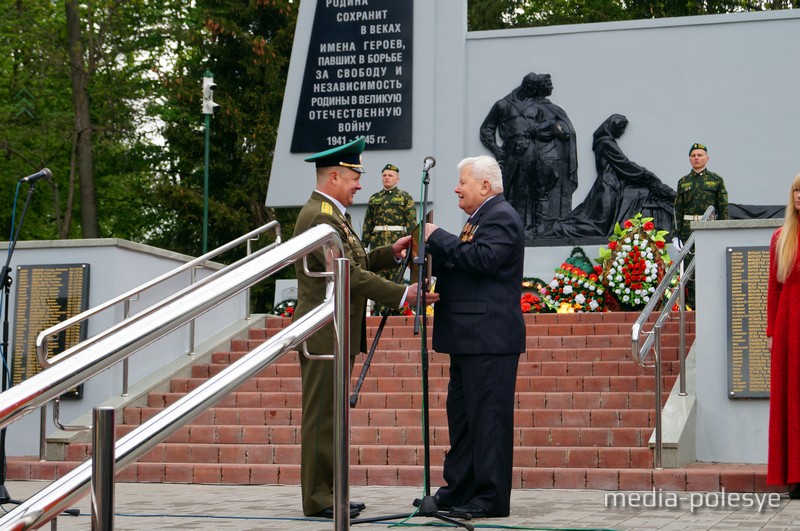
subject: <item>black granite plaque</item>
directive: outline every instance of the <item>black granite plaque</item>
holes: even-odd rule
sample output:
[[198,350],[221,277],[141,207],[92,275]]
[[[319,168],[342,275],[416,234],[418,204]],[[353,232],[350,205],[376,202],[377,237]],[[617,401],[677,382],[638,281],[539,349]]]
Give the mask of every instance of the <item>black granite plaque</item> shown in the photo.
[[350,141],[360,136],[366,136],[367,149],[410,149],[412,144],[412,78],[413,0],[318,0],[310,40],[291,148],[292,153],[319,152]]
[[[51,265],[22,265],[17,268],[16,291],[16,306],[14,328],[12,376],[12,384],[17,384],[42,370],[36,356],[36,337],[42,331],[86,310],[88,306],[89,272],[89,264],[77,264]],[[70,327],[60,333],[48,343],[48,359],[75,345],[86,338],[87,320]],[[82,394],[82,385],[63,395],[67,397],[80,398]]]
[[766,309],[769,268],[769,247],[739,247],[727,249],[728,303],[728,398],[768,398],[770,382],[770,354],[767,347],[766,328]]

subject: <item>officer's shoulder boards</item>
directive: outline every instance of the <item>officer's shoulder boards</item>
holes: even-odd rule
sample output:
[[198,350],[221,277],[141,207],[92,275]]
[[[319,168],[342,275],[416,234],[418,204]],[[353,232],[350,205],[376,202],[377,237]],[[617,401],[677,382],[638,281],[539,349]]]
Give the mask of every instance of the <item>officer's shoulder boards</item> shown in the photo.
[[321,213],[331,215],[333,214],[333,209],[331,204],[326,202],[322,202],[321,205]]

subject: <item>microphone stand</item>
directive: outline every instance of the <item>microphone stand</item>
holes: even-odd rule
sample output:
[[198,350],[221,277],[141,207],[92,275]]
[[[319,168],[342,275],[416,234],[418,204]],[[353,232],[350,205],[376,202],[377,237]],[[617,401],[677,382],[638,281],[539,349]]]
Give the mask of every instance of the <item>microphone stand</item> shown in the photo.
[[[0,273],[0,279],[3,291],[3,325],[1,351],[1,358],[2,368],[0,368],[0,391],[5,392],[10,386],[10,375],[8,350],[9,340],[9,304],[10,288],[12,283],[10,262],[18,240],[19,233],[34,192],[36,179],[29,177],[21,180],[30,184],[28,194],[16,229],[10,242],[6,261]],[[6,430],[4,426],[0,431],[0,506],[9,503],[17,505],[23,504],[20,500],[12,499],[5,484],[7,475]],[[79,509],[67,509],[60,514],[79,517],[80,513]],[[50,177],[50,170],[45,169],[41,172],[46,171],[45,177]]]
[[[27,197],[16,230],[10,242],[6,261],[0,273],[0,281],[2,281],[4,312],[2,338],[2,367],[0,371],[0,391],[5,392],[10,386],[10,375],[8,350],[9,340],[9,306],[10,288],[12,283],[10,263],[17,243],[19,233],[35,189],[35,181],[31,179]],[[11,503],[19,505],[21,501],[12,499],[5,485],[7,470],[6,445],[6,429],[4,426],[0,431],[0,505]],[[12,233],[14,228],[12,225]]]
[[[383,308],[382,313],[382,319],[379,326],[361,370],[360,374],[350,398],[350,407],[354,408],[357,403],[359,394],[376,349],[378,343],[389,316],[392,310],[388,306]],[[406,270],[412,254],[409,248],[395,278],[395,283],[400,283]]]
[[435,498],[431,495],[430,480],[430,429],[428,396],[429,392],[429,366],[427,342],[427,319],[426,306],[424,302],[424,294],[426,290],[427,263],[425,233],[425,226],[427,222],[428,189],[430,182],[428,172],[435,162],[429,165],[427,158],[422,172],[423,196],[421,206],[422,212],[419,230],[418,254],[414,259],[414,264],[418,266],[417,290],[415,307],[414,328],[414,335],[421,335],[421,355],[423,407],[422,411],[423,467],[424,496],[419,502],[417,512],[410,515],[397,515],[369,518],[360,518],[350,521],[351,525],[417,516],[432,517],[455,526],[464,528],[470,531],[474,531],[474,525],[458,520],[445,514],[440,513]]

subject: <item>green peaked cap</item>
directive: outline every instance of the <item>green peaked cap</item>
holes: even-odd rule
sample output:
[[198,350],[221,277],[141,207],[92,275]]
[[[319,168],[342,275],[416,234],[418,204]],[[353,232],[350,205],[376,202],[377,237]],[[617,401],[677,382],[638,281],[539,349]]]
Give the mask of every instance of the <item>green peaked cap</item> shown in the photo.
[[707,152],[708,150],[706,146],[702,144],[698,143],[694,143],[690,148],[689,153],[691,156],[691,152],[698,149],[703,150]]
[[336,166],[341,166],[346,167],[360,173],[365,173],[362,162],[361,157],[365,147],[365,137],[362,136],[351,142],[327,150],[313,155],[305,159],[306,162],[314,162],[317,168]]

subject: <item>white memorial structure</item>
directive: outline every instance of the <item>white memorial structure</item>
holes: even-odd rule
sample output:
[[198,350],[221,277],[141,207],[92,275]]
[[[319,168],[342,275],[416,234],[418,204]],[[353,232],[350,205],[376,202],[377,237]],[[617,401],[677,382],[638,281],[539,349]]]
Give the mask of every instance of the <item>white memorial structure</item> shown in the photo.
[[[351,212],[356,227],[361,227],[367,198],[381,187],[379,171],[388,161],[401,168],[400,187],[420,201],[423,159],[435,156],[428,197],[436,225],[457,232],[465,220],[453,193],[457,177],[456,164],[464,157],[490,153],[479,140],[479,127],[494,103],[516,88],[529,72],[551,74],[554,87],[550,100],[566,111],[577,133],[578,186],[572,197],[573,208],[582,202],[597,176],[591,135],[611,113],[625,114],[630,124],[618,143],[631,160],[649,169],[671,188],[689,171],[688,148],[696,141],[709,146],[709,169],[724,176],[731,203],[748,205],[784,205],[787,184],[800,169],[795,153],[800,115],[795,91],[800,81],[792,51],[800,47],[800,11],[791,10],[480,32],[466,31],[466,0],[302,0],[267,198],[268,207],[302,206],[314,186],[314,170],[303,158],[363,134],[369,139],[364,161],[368,171]],[[561,247],[528,247],[524,272],[546,279],[568,255],[572,245]],[[586,245],[586,254],[596,258],[597,246]]]
[[[800,49],[800,11],[792,10],[480,32],[467,32],[467,0],[302,0],[266,204],[272,207],[296,207],[304,204],[314,186],[314,169],[303,158],[364,134],[369,144],[363,158],[368,171],[351,211],[355,227],[361,227],[368,197],[381,188],[380,170],[387,162],[401,167],[400,187],[420,201],[423,161],[430,155],[438,162],[430,172],[429,205],[437,225],[452,232],[459,231],[465,219],[454,196],[458,162],[465,157],[491,153],[480,141],[479,128],[493,105],[520,85],[527,73],[551,74],[554,89],[549,99],[566,112],[576,132],[578,185],[571,199],[573,208],[583,201],[597,176],[591,135],[610,114],[624,114],[630,123],[618,143],[629,159],[655,173],[666,185],[675,188],[680,177],[689,172],[688,149],[695,141],[709,146],[709,169],[724,176],[730,202],[741,205],[785,205],[789,182],[800,170],[796,149],[800,135],[800,105],[796,102],[800,76],[793,50]],[[666,413],[665,439],[668,467],[695,460],[749,463],[766,463],[768,400],[735,399],[725,381],[730,369],[731,322],[726,325],[730,285],[725,261],[733,248],[764,249],[780,220],[698,222],[697,333],[688,379],[689,397],[671,398]],[[549,280],[557,266],[570,254],[571,246],[531,246],[526,249],[525,274]],[[750,346],[765,343],[759,328],[751,331]],[[597,245],[583,247],[590,258],[597,257]]]

